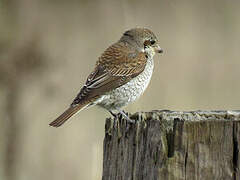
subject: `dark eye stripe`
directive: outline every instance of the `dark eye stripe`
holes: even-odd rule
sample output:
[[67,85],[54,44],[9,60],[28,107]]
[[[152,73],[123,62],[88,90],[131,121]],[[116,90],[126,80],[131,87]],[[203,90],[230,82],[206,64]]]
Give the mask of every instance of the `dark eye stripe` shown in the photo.
[[154,40],[150,40],[151,45],[155,44],[156,41]]

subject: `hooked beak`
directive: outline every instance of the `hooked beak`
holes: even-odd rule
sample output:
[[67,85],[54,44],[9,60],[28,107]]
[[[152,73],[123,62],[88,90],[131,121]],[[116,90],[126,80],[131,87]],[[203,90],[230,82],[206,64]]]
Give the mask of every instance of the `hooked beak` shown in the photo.
[[157,43],[154,47],[155,52],[158,53],[163,53],[163,51],[161,47],[160,47]]

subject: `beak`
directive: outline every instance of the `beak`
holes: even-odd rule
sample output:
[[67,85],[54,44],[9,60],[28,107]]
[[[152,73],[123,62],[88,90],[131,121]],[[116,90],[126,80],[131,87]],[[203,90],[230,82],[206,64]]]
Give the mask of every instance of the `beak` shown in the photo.
[[157,43],[154,47],[155,52],[158,53],[163,53],[163,51],[161,47],[160,47]]

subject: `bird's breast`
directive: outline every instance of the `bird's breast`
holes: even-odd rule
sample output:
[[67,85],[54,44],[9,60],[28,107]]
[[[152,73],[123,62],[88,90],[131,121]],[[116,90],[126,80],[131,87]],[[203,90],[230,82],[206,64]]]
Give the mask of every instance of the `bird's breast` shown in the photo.
[[154,64],[153,59],[149,59],[147,63],[143,72],[134,78],[124,85],[121,86],[113,90],[105,95],[101,98],[99,100],[99,105],[104,107],[109,110],[123,107],[130,103],[134,101],[140,96],[141,96],[147,87],[150,81],[152,74],[154,66]]

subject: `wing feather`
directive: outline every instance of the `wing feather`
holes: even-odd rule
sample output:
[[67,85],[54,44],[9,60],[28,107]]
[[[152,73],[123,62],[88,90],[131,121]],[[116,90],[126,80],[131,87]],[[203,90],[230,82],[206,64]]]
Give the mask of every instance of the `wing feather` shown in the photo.
[[73,101],[72,105],[74,105],[88,101],[94,100],[98,97],[108,92],[125,84],[138,75],[144,70],[147,60],[146,55],[142,52],[136,52],[136,50],[131,50],[125,43],[118,42],[107,49],[102,55],[99,59],[96,65],[95,69],[89,76],[84,86],[80,91],[76,98]]

